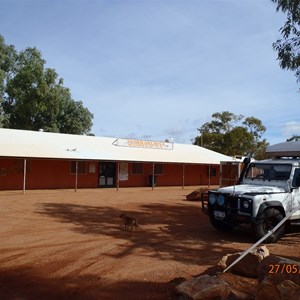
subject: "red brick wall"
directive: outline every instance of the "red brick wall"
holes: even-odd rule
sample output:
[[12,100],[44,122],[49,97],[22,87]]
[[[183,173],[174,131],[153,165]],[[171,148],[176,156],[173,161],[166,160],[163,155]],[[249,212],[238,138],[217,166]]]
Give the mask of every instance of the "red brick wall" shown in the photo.
[[[75,175],[71,173],[71,161],[59,160],[45,160],[27,159],[26,185],[26,189],[38,189],[47,188],[51,189],[60,188],[75,188]],[[6,175],[0,175],[0,190],[8,190],[23,189],[23,175],[24,159],[0,159],[0,174],[5,171]],[[86,162],[86,174],[79,174],[77,184],[78,188],[94,188],[98,187],[98,162]],[[92,163],[95,167],[95,173],[90,173],[89,168]]]
[[[75,175],[71,173],[71,161],[63,160],[55,160],[27,159],[26,189],[53,189],[66,188],[70,189],[75,188]],[[24,159],[12,159],[0,158],[0,190],[23,190],[23,175]],[[163,174],[156,175],[156,186],[182,186],[183,182],[183,164],[163,164]],[[207,165],[184,165],[184,185],[209,185],[209,180],[208,175],[209,173]],[[128,163],[128,180],[119,182],[119,187],[138,187],[149,186],[149,178],[152,174],[152,163],[144,163],[143,174],[132,174],[132,163]],[[93,161],[86,161],[86,173],[78,175],[77,188],[97,188],[98,184],[99,162]],[[215,185],[219,184],[219,166],[210,166],[211,174],[213,167],[216,171],[216,176],[210,178],[210,184]]]
[[0,159],[0,189],[3,190],[9,190],[22,189],[23,187],[23,160],[19,159]]
[[[183,183],[183,164],[163,164],[163,174],[156,175],[156,186],[181,186]],[[184,165],[184,185],[208,185],[209,181],[209,173],[207,165]],[[144,163],[144,173],[140,175],[132,174],[132,164],[128,162],[128,181],[120,181],[120,187],[145,186],[149,186],[149,178],[152,174],[152,163]],[[210,178],[210,185],[219,185],[219,179],[220,169],[219,164],[215,166],[211,166],[211,174],[213,167],[216,171],[216,176]]]

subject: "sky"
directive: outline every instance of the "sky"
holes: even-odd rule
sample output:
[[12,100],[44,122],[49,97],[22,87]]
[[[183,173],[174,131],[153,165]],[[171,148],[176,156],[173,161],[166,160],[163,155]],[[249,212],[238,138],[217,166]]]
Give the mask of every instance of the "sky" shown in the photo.
[[286,18],[284,14],[276,11],[276,5],[269,0],[93,0],[34,0],[0,0],[0,33],[8,44],[14,45],[19,52],[31,46],[39,49],[49,68],[54,68],[69,89],[75,101],[81,101],[94,115],[92,131],[95,135],[122,138],[133,138],[160,141],[168,139],[176,143],[191,143],[198,134],[197,128],[212,120],[212,113],[227,111],[236,114],[260,119],[267,129],[263,137],[271,144],[282,142],[293,135],[300,135],[300,116],[298,108],[300,98],[299,85],[293,72],[281,69],[271,44],[281,37],[279,31]]

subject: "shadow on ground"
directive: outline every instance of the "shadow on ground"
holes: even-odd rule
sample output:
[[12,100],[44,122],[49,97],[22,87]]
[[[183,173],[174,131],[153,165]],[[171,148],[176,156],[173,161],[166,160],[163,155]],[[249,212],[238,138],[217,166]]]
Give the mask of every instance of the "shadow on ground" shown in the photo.
[[[161,300],[168,300],[178,299],[174,293],[174,288],[180,281],[180,279],[164,283],[160,283],[137,281],[121,281],[116,283],[112,283],[98,276],[90,275],[85,275],[77,277],[49,278],[45,278],[31,272],[30,269],[23,268],[19,268],[14,270],[0,270],[0,294],[2,300],[31,299],[56,300],[72,299],[73,300],[94,300],[103,299],[107,300],[128,299],[125,295],[130,294],[130,300],[152,299]],[[16,290],[16,281],[19,287]]]
[[[47,203],[41,204],[37,213],[48,215],[60,222],[72,223],[74,226],[71,230],[84,234],[108,236],[116,238],[131,241],[116,253],[107,253],[108,256],[122,257],[128,255],[138,248],[142,248],[148,250],[147,255],[152,255],[156,257],[171,259],[186,263],[199,263],[212,264],[224,254],[245,250],[250,245],[255,242],[255,238],[250,229],[237,229],[230,232],[217,232],[210,224],[207,216],[203,214],[200,207],[185,202],[181,204],[148,204],[139,206],[138,211],[125,211],[129,215],[135,216],[139,222],[140,226],[136,232],[126,231],[122,229],[120,216],[121,211],[111,207],[99,207],[75,204]],[[232,243],[245,244],[242,250],[238,244],[236,249],[232,248]],[[210,253],[209,258],[205,254]]]

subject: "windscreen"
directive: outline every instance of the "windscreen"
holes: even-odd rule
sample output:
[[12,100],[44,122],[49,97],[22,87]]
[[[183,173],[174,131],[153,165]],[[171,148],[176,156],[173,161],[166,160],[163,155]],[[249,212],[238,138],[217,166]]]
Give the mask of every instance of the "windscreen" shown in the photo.
[[246,179],[255,179],[270,180],[268,181],[275,180],[280,180],[285,181],[289,179],[290,177],[291,170],[292,166],[289,164],[267,164],[251,163],[249,167],[245,176]]

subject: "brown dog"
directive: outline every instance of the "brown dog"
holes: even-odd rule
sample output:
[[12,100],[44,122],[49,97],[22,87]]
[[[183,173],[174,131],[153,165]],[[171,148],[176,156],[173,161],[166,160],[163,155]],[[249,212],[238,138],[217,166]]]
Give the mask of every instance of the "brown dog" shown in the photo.
[[136,219],[132,217],[127,216],[126,214],[122,213],[120,216],[120,217],[122,220],[124,227],[125,230],[131,230],[132,232],[133,228],[135,231],[139,226]]

